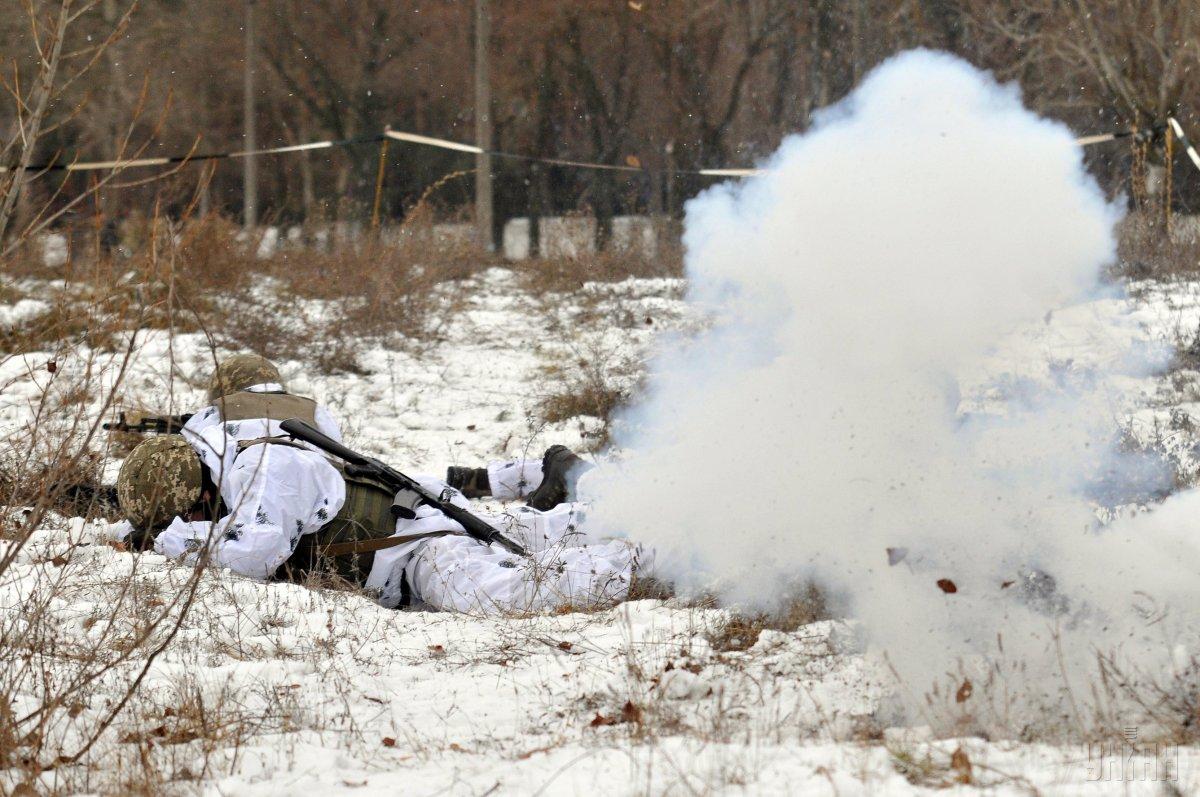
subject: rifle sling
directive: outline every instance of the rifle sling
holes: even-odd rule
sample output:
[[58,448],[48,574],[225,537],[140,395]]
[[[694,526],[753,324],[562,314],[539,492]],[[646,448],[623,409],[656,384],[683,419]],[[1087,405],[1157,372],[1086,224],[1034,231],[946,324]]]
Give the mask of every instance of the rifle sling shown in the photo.
[[283,436],[266,436],[252,439],[237,441],[236,447],[239,454],[249,448],[256,445],[266,444],[283,445],[291,447],[304,449],[304,447],[289,437]]
[[322,545],[318,542],[313,544],[319,554],[326,556],[338,556],[350,554],[373,552],[399,546],[420,540],[464,533],[450,530],[440,530],[413,534],[377,538],[341,543],[335,543],[327,545]]

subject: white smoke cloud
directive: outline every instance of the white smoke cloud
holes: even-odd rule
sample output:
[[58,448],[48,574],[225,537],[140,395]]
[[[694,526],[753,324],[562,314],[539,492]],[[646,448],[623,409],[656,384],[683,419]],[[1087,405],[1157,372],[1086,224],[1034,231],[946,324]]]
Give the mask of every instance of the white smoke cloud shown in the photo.
[[[811,132],[785,140],[760,178],[715,186],[687,205],[685,239],[691,298],[714,314],[714,326],[691,341],[668,340],[652,366],[646,397],[629,415],[617,441],[633,453],[622,468],[592,482],[595,521],[657,547],[661,566],[684,589],[716,590],[728,603],[766,609],[794,582],[811,577],[839,597],[914,690],[952,669],[957,656],[997,653],[998,643],[1033,673],[1032,688],[1051,690],[1060,645],[1070,667],[1083,666],[1095,650],[1166,651],[1163,638],[1191,620],[1200,561],[1191,526],[1200,515],[1200,496],[1180,496],[1150,516],[1101,530],[1080,486],[1101,459],[1107,468],[1115,423],[1105,382],[1033,398],[1001,419],[970,420],[959,414],[958,377],[980,363],[1001,337],[1097,290],[1102,269],[1116,256],[1112,228],[1119,215],[1087,174],[1070,130],[1024,109],[1017,90],[949,55],[918,50],[895,57],[874,71],[846,101],[824,113]],[[1149,626],[1130,607],[1140,589],[1173,608],[1172,621]],[[950,578],[958,592],[946,595],[937,580]],[[1052,574],[1054,591],[1029,573]]]

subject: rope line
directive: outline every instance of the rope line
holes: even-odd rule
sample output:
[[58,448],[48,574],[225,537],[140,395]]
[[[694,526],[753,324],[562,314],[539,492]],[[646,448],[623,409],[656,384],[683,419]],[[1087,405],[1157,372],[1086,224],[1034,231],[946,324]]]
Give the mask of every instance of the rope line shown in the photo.
[[[202,161],[239,158],[261,155],[268,155],[342,147],[382,141],[384,137],[380,134],[334,140],[326,140],[278,147],[211,153],[192,154],[176,156],[139,158],[132,159],[88,162],[62,162],[56,160],[28,166],[25,170],[29,172],[63,171],[69,172],[170,165]],[[0,174],[17,171],[19,167],[0,166]]]
[[[36,173],[59,171],[72,172],[176,165],[186,163],[347,147],[390,140],[472,154],[486,154],[494,157],[566,167],[639,173],[649,173],[656,171],[642,166],[607,164],[556,157],[535,156],[501,150],[486,150],[471,144],[392,129],[388,127],[380,134],[318,141],[277,147],[172,156],[86,162],[63,162],[58,159],[26,167],[25,171]],[[1146,130],[1131,130],[1085,136],[1074,139],[1077,145],[1085,147],[1129,137],[1143,138],[1152,133],[1165,129],[1166,125],[1158,125]],[[714,177],[746,177],[764,174],[766,170],[758,168],[723,168],[675,169],[675,173]],[[1185,148],[1192,162],[1200,169],[1200,155],[1187,138],[1179,122],[1173,117],[1168,117],[1168,123]],[[0,165],[0,174],[18,171],[20,167]]]

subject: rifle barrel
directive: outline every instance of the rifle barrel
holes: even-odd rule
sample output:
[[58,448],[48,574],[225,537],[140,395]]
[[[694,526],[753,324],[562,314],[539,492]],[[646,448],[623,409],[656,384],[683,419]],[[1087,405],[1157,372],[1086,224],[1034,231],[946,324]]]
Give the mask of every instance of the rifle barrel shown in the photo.
[[351,464],[362,466],[371,464],[369,458],[332,439],[317,429],[298,419],[292,418],[281,422],[280,427],[283,431],[294,437],[309,443]]

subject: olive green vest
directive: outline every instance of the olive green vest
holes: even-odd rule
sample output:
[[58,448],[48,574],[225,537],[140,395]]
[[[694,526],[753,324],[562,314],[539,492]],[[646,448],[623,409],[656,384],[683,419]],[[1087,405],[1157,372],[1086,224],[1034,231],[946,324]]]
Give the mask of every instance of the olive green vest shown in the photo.
[[214,402],[221,414],[222,420],[227,422],[263,418],[280,421],[292,418],[297,418],[311,425],[316,425],[315,414],[316,402],[311,399],[286,393],[266,393],[246,391],[239,391],[219,398]]
[[394,494],[387,486],[368,477],[353,473],[347,474],[340,463],[331,463],[341,472],[345,481],[346,495],[345,502],[335,517],[315,533],[303,536],[293,554],[283,566],[292,578],[299,574],[317,570],[335,573],[340,577],[358,586],[363,585],[371,570],[375,553],[370,551],[327,556],[321,550],[328,546],[391,536],[395,530],[395,519],[392,513]]

